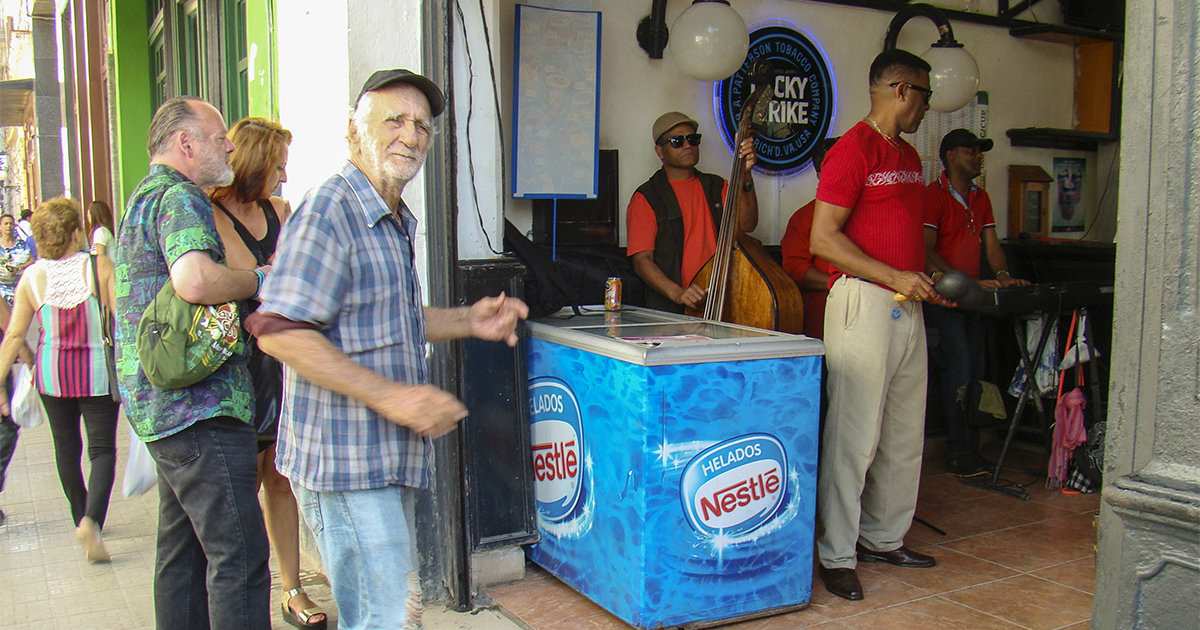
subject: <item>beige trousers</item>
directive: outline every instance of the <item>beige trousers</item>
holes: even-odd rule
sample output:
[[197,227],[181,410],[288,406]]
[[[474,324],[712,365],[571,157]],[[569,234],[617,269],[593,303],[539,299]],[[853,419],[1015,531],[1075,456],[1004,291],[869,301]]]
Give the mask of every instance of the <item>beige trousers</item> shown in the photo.
[[852,568],[856,566],[856,541],[875,551],[890,551],[902,545],[915,511],[922,455],[927,376],[927,357],[924,323],[920,303],[893,301],[893,292],[866,281],[841,277],[830,290],[825,318],[825,336],[829,405],[819,463],[817,510],[824,530],[816,545],[821,565],[827,568]]

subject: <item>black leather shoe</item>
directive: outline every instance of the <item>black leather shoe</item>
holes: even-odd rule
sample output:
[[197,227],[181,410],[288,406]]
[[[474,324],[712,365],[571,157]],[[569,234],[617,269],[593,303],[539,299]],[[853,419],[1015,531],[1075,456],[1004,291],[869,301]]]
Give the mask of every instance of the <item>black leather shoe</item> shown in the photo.
[[863,590],[855,569],[845,568],[828,569],[819,565],[819,574],[829,592],[845,599],[855,601],[863,599]]
[[926,568],[935,566],[936,562],[933,557],[913,551],[904,546],[891,551],[883,552],[869,550],[860,544],[856,544],[857,556],[860,561],[873,562],[880,561],[907,568]]

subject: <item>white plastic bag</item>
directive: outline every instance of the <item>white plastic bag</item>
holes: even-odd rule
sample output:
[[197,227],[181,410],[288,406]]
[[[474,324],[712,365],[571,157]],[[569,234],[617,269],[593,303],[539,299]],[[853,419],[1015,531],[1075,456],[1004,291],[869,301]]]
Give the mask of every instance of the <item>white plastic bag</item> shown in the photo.
[[123,483],[123,496],[127,498],[136,495],[143,494],[155,486],[157,479],[157,471],[156,466],[148,451],[145,443],[141,441],[131,429],[129,433],[129,447]]
[[13,368],[13,393],[11,401],[12,418],[20,427],[28,429],[38,426],[46,422],[47,417],[40,396],[35,387],[33,374],[24,363],[16,363]]

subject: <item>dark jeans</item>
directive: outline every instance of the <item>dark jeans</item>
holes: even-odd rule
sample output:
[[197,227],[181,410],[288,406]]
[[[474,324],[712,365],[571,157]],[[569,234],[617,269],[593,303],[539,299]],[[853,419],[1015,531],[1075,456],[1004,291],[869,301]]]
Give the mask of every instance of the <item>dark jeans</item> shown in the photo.
[[[0,492],[4,488],[7,468],[14,454],[19,435],[19,426],[12,420],[11,416],[0,416]],[[4,382],[0,384],[3,388],[0,392],[11,405],[11,371],[9,376]]]
[[982,316],[976,313],[969,313],[947,309],[936,305],[926,304],[924,308],[927,329],[934,328],[938,330],[938,344],[930,349],[931,366],[930,379],[936,378],[940,386],[941,405],[948,431],[947,446],[947,458],[951,459],[977,453],[980,442],[979,430],[968,424],[966,406],[957,401],[957,390],[982,377],[984,358],[984,328]]
[[[76,526],[85,515],[103,529],[115,475],[118,404],[107,395],[88,397],[58,397],[42,394],[41,398],[52,433],[57,470],[64,493],[69,502],[73,520]],[[80,430],[81,414],[87,437],[87,451],[91,469],[86,487],[83,478],[81,459],[83,447]]]
[[0,416],[0,492],[4,488],[7,468],[13,456],[18,439],[19,433],[19,426],[12,420],[10,416]]
[[256,479],[257,438],[249,424],[227,417],[218,417],[200,421],[176,434],[146,444],[158,467],[160,503],[154,593],[157,628],[164,630],[233,629],[257,630],[270,628],[270,577],[268,565],[269,544],[257,496]]

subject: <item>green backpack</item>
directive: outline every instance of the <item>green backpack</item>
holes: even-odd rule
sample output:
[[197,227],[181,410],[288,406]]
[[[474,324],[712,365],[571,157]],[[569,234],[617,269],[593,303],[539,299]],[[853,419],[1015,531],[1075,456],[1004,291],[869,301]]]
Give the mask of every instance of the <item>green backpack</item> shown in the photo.
[[215,305],[199,305],[188,302],[177,295],[169,278],[153,301],[146,307],[139,325],[136,342],[141,368],[152,385],[163,389],[184,388],[196,384],[211,375],[230,357],[243,351],[240,320],[236,303],[231,302]]

